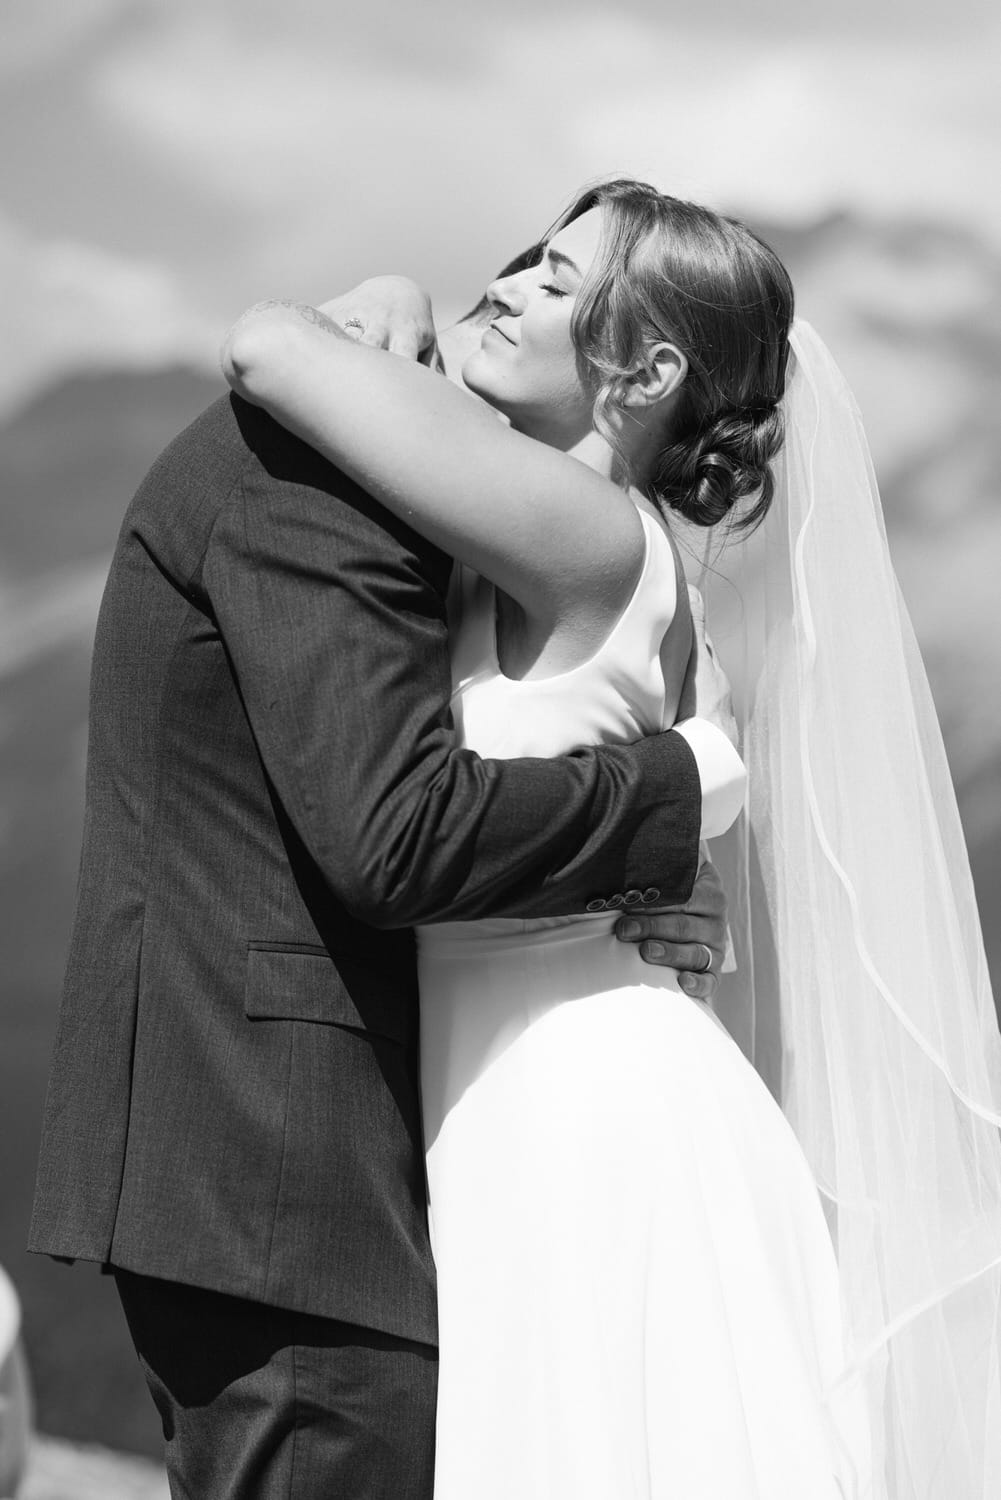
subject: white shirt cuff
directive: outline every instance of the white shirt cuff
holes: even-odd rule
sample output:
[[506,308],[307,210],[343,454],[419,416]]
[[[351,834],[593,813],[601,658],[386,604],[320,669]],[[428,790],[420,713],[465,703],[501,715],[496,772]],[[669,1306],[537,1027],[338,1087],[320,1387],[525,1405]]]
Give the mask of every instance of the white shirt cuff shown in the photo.
[[673,726],[689,743],[696,760],[702,789],[702,815],[701,838],[712,838],[721,835],[736,819],[744,805],[747,780],[747,772],[738,753],[722,730],[707,720],[692,718]]

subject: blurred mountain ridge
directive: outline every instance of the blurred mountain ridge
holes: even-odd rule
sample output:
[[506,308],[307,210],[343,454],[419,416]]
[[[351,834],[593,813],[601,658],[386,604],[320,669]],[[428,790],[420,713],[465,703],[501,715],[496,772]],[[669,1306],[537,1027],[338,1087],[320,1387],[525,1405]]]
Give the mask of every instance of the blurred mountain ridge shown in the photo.
[[110,556],[127,502],[159,451],[208,404],[226,390],[225,385],[193,369],[179,366],[151,373],[133,371],[67,376],[0,427],[0,492],[5,497],[0,522],[0,583],[15,583],[81,560]]

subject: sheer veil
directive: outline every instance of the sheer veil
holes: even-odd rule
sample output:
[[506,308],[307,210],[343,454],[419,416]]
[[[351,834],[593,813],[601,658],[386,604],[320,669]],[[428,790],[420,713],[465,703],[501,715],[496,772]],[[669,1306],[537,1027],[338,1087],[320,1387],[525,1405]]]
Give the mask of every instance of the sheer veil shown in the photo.
[[873,1440],[875,1483],[860,1475],[858,1494],[882,1500],[986,1500],[1001,1493],[1001,1048],[966,849],[928,682],[889,556],[875,477],[855,400],[827,349],[809,324],[796,322],[785,401],[786,435],[772,511],[750,541],[714,539],[702,580],[713,638],[744,699],[738,703],[750,776],[747,814],[728,846],[713,852],[738,900],[733,903],[737,973],[725,977],[720,1011],[780,1099],[813,1169],[838,1252],[849,1356],[840,1387],[865,1394]]

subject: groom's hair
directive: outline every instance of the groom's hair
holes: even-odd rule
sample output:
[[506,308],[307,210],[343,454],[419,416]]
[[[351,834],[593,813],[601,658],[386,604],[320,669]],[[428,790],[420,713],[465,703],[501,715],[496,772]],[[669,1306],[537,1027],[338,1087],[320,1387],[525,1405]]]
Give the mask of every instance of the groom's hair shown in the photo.
[[[542,243],[536,243],[512,259],[493,279],[497,280],[516,274],[522,270],[538,263],[542,256],[544,247]],[[484,294],[472,309],[459,319],[459,323],[486,321],[491,314],[492,305]]]

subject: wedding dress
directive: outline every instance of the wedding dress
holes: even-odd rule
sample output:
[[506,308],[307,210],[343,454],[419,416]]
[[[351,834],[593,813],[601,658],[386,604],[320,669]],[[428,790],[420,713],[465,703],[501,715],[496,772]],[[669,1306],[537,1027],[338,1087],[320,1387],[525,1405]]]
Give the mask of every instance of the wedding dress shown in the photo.
[[[418,933],[424,1111],[432,1236],[438,1270],[441,1355],[435,1495],[438,1500],[822,1500],[869,1494],[867,1418],[851,1389],[836,1384],[845,1364],[838,1267],[814,1178],[790,1125],[760,1077],[711,1011],[681,992],[675,972],[649,965],[611,933],[618,909],[563,919],[473,921],[428,927]],[[673,549],[658,523],[641,511],[646,551],[641,577],[619,622],[589,662],[556,676],[517,682],[504,676],[497,661],[494,588],[465,571],[453,644],[456,720],[465,743],[485,756],[554,755],[582,743],[625,741],[663,727],[665,691],[658,652],[676,605]]]

